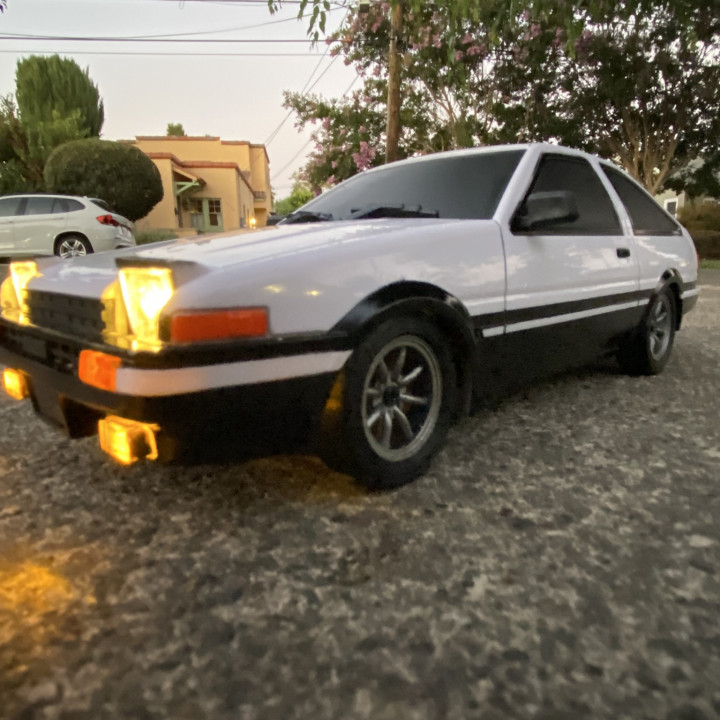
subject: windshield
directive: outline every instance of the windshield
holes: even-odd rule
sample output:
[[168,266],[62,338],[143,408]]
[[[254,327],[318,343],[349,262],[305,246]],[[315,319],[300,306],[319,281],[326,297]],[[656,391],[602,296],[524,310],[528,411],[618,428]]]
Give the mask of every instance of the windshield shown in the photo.
[[416,217],[433,217],[463,219],[490,219],[525,149],[512,149],[471,154],[444,154],[414,162],[391,164],[353,177],[309,202],[300,209],[304,212],[321,219],[348,220],[372,216],[362,211],[368,208],[408,208]]

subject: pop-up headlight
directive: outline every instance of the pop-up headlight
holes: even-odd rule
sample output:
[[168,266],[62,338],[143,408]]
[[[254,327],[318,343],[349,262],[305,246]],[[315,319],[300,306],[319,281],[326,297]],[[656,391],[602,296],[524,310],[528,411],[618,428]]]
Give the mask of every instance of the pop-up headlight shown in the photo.
[[160,313],[172,296],[174,289],[171,269],[161,267],[137,267],[120,267],[119,278],[123,301],[128,318],[132,350],[160,350],[159,325]]

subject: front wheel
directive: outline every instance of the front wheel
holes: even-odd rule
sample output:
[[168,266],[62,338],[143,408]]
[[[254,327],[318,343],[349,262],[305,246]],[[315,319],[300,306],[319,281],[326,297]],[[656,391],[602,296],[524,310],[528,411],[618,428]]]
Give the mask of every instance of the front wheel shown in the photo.
[[331,467],[351,475],[372,489],[388,489],[405,484],[423,472],[443,442],[454,415],[457,398],[456,373],[447,340],[438,329],[426,321],[414,318],[396,318],[385,322],[367,336],[351,357],[341,377],[342,386],[337,394],[340,402],[334,429],[325,432],[323,457]]
[[618,360],[623,370],[635,375],[651,375],[660,373],[668,362],[674,342],[676,323],[676,303],[671,290],[666,288],[659,292],[651,301],[645,318],[635,333],[621,347],[618,354]]

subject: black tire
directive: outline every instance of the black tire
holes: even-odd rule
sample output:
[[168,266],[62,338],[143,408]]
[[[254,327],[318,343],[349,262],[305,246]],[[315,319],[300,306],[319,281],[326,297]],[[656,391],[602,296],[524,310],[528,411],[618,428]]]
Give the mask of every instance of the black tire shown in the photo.
[[71,257],[82,256],[93,253],[93,249],[89,241],[84,237],[78,234],[64,236],[55,241],[54,254],[58,256],[66,259]]
[[456,414],[458,392],[455,368],[447,339],[435,326],[421,319],[404,317],[387,320],[365,337],[346,365],[328,404],[330,419],[324,417],[321,456],[330,467],[354,477],[370,489],[392,489],[408,483],[422,473],[441,446]]
[[671,356],[677,320],[677,308],[674,292],[668,288],[664,288],[652,298],[642,322],[635,332],[621,346],[618,353],[618,361],[624,371],[634,375],[652,375],[661,373]]

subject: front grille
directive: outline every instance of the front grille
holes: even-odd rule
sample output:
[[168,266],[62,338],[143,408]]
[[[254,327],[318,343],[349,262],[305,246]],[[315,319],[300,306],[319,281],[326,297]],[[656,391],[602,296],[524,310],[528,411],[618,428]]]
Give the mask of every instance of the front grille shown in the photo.
[[35,326],[51,330],[76,339],[97,343],[102,342],[104,325],[102,317],[103,303],[99,300],[32,290],[26,292],[25,299],[28,309],[30,323]]
[[34,337],[24,329],[6,326],[3,337],[3,345],[9,350],[25,357],[30,358],[64,374],[71,375],[77,375],[80,348],[66,343]]

